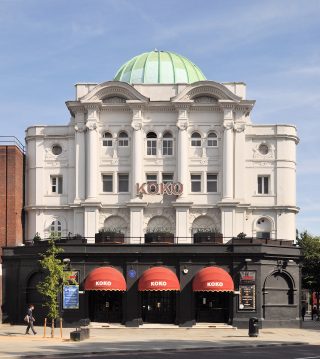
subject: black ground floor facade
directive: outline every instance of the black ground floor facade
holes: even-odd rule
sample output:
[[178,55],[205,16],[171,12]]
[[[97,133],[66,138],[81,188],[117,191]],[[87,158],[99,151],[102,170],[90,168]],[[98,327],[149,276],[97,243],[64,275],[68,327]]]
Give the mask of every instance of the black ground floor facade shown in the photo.
[[[80,319],[88,318],[92,321],[103,323],[121,323],[127,326],[138,326],[144,323],[170,323],[187,327],[200,323],[227,323],[239,327],[247,327],[249,317],[255,317],[259,319],[261,327],[300,327],[300,321],[300,251],[298,247],[273,245],[271,240],[269,244],[167,245],[76,245],[62,244],[64,251],[61,257],[70,259],[70,269],[76,272],[79,285],[79,307],[75,309],[64,309],[61,299],[61,312],[65,325],[73,326],[78,324]],[[39,326],[45,315],[45,310],[42,306],[43,301],[36,289],[37,283],[43,278],[38,261],[40,253],[45,251],[45,246],[36,245],[26,247],[4,248],[3,255],[3,295],[2,316],[4,322],[15,324],[22,322],[27,305],[31,303],[35,305],[35,314]],[[87,277],[97,268],[115,268],[125,280],[126,290],[109,290],[105,288],[101,290],[85,290]],[[140,279],[149,268],[158,268],[171,271],[177,279],[179,287],[174,290],[157,289],[153,290],[143,290]],[[234,289],[225,291],[219,279],[209,277],[206,290],[196,289],[194,281],[200,271],[208,267],[221,269],[232,278]],[[167,278],[157,278],[153,285],[164,284]],[[108,278],[95,284],[109,284]]]

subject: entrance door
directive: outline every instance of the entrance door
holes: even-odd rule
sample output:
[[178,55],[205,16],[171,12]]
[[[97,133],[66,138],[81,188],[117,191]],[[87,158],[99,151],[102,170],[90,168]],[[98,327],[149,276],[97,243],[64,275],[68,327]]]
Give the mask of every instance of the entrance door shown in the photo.
[[224,323],[228,323],[230,315],[229,314],[229,303],[231,294],[227,292],[195,292],[196,317],[196,321],[199,322]]
[[89,296],[89,312],[90,320],[94,322],[121,323],[122,321],[122,292],[116,291],[90,291]]
[[143,322],[156,323],[174,323],[176,314],[176,291],[143,291],[142,294],[142,316]]

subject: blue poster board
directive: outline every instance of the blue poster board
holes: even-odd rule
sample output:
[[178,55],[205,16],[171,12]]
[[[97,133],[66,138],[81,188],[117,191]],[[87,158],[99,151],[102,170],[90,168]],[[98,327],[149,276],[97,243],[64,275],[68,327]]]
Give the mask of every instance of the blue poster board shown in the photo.
[[63,286],[63,309],[79,309],[79,286],[77,285],[67,285]]

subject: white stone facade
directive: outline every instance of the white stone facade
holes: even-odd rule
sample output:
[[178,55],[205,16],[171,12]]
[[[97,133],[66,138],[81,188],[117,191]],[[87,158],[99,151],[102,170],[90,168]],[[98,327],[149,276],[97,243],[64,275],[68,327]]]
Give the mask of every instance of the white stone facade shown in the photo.
[[[173,232],[177,238],[178,243],[192,243],[192,234],[200,229],[214,228],[223,233],[225,242],[242,231],[250,237],[269,236],[273,239],[295,240],[296,192],[296,146],[298,142],[296,128],[291,125],[256,125],[251,122],[250,114],[255,102],[245,99],[245,85],[241,83],[220,84],[212,81],[202,81],[191,84],[151,85],[131,85],[116,80],[99,84],[76,84],[76,99],[66,103],[72,118],[67,126],[31,126],[26,131],[27,154],[26,173],[26,190],[27,238],[32,239],[37,231],[42,238],[49,236],[52,231],[59,231],[63,236],[79,234],[88,237],[93,243],[95,234],[102,228],[118,228],[126,235],[128,243],[141,243],[147,229],[166,228]],[[137,188],[147,181],[147,175],[159,184],[164,175],[183,185],[182,195],[154,194],[137,194]]]

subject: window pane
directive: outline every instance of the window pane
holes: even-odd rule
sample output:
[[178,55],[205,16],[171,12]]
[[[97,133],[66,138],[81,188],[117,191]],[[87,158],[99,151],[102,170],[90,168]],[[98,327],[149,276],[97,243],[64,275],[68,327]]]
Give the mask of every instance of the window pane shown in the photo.
[[163,173],[162,176],[162,182],[165,183],[172,183],[173,181],[173,174],[166,173],[168,174]]
[[268,183],[268,177],[264,177],[264,194],[268,194],[269,192],[268,186],[269,188]]
[[201,192],[201,175],[191,175],[191,191],[194,192]]
[[262,177],[259,176],[258,179],[258,193],[261,194],[262,194]]
[[118,177],[118,191],[121,192],[128,192],[129,190],[129,178],[128,174],[119,174]]
[[156,140],[147,140],[147,155],[156,155],[156,144],[157,146]]
[[215,174],[207,174],[207,192],[217,192],[217,175]]
[[103,140],[103,146],[110,147],[112,147],[112,140]]
[[62,177],[58,177],[58,193],[61,194],[62,194],[63,184]]
[[113,192],[113,176],[111,175],[103,175],[103,192]]
[[147,174],[146,177],[148,183],[151,182],[157,182],[157,175],[155,174]]

